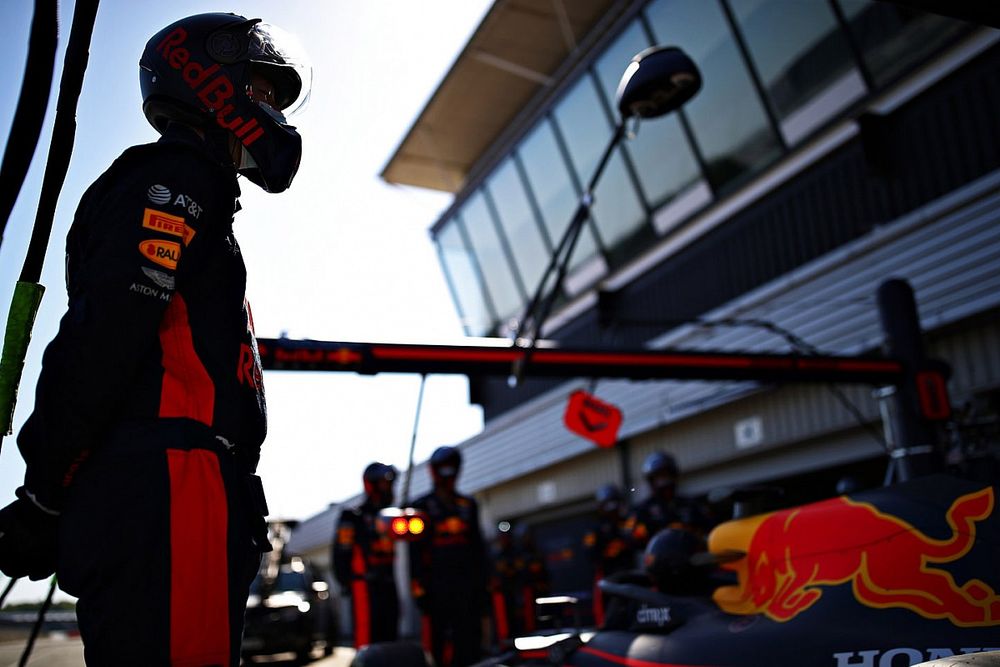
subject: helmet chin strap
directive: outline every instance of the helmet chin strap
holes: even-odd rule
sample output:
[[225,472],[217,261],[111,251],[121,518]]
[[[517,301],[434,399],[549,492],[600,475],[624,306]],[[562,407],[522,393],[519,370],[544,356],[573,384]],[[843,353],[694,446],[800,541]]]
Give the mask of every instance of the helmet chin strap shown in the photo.
[[237,169],[238,171],[242,171],[246,169],[251,169],[259,167],[248,150],[241,146],[239,163]]

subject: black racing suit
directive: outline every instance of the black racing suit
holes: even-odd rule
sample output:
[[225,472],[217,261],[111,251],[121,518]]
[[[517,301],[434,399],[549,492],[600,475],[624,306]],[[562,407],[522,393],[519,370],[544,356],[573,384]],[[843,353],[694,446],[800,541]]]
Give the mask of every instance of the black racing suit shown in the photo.
[[683,528],[705,537],[712,526],[709,510],[696,501],[688,498],[676,497],[669,500],[664,500],[655,496],[651,496],[638,505],[625,522],[635,548],[641,550],[656,533],[666,528]]
[[83,195],[67,239],[68,309],[44,355],[34,409],[17,440],[27,466],[23,493],[45,509],[61,511],[57,573],[62,588],[79,598],[77,612],[88,665],[237,665],[248,588],[266,544],[263,493],[254,472],[267,427],[261,368],[245,293],[246,268],[231,228],[239,191],[234,170],[223,152],[214,151],[192,131],[174,124],[157,143],[128,148]]
[[335,532],[332,555],[335,576],[344,593],[351,596],[353,613],[355,646],[360,647],[374,642],[395,641],[398,637],[399,606],[394,571],[394,543],[378,520],[379,508],[369,500],[356,507],[347,509],[341,513]]
[[489,580],[489,589],[491,598],[495,636],[498,646],[506,646],[513,638],[524,635],[523,607],[520,603],[521,581],[518,555],[512,546],[496,545],[491,554],[492,570]]
[[410,544],[410,565],[411,589],[414,598],[423,615],[423,639],[425,648],[434,656],[437,665],[444,667],[463,667],[477,661],[480,657],[482,638],[482,620],[486,611],[487,567],[485,545],[481,535],[478,506],[474,499],[458,494],[449,499],[433,492],[416,500],[412,506],[427,514],[427,527],[423,538]]
[[633,569],[635,565],[635,551],[632,547],[624,520],[616,516],[601,515],[583,537],[584,547],[592,562],[594,571],[592,608],[595,624],[600,626],[604,623],[605,613],[605,599],[598,586],[599,581],[616,573]]

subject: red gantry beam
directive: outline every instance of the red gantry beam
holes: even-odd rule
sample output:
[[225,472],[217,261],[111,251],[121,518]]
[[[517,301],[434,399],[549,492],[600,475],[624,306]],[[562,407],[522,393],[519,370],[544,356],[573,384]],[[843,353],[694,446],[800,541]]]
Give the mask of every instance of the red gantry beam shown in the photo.
[[[878,357],[824,356],[703,351],[653,350],[623,351],[537,347],[532,349],[524,377],[594,377],[642,380],[649,379],[755,380],[765,382],[837,382],[885,385],[901,383],[904,372],[903,362]],[[436,374],[463,374],[469,376],[509,376],[514,362],[524,358],[525,352],[505,339],[476,339],[476,344],[443,345],[360,343],[258,338],[262,366],[266,370],[333,371],[372,374],[384,372]]]

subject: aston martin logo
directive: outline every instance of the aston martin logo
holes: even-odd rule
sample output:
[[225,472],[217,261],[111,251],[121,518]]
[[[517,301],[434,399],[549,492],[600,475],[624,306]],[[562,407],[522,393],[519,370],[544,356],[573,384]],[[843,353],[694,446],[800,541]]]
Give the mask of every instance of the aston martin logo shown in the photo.
[[175,290],[175,278],[161,271],[142,266],[143,273],[155,283],[155,284],[164,289],[171,290]]

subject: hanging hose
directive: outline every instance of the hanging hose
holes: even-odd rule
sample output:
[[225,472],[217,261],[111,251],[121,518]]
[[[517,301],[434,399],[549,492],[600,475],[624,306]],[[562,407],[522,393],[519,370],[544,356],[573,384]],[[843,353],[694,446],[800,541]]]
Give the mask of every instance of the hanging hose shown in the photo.
[[0,242],[24,181],[38,143],[50,95],[58,39],[57,0],[35,0],[25,70],[18,102],[0,169],[0,182],[11,186],[0,189]]
[[[36,149],[49,100],[58,39],[57,0],[36,0],[24,76],[17,106],[0,172],[0,182],[12,185],[0,191],[0,242]],[[17,286],[15,290],[6,327],[4,351],[0,364],[0,439],[10,433],[15,399],[31,328],[41,297],[41,290]]]
[[[29,246],[9,311],[0,366],[0,439],[11,431],[18,386],[22,375],[27,347],[44,288],[39,282],[59,195],[66,177],[75,138],[76,110],[89,57],[89,50],[99,0],[79,0],[75,7],[71,32],[64,61],[52,139],[49,148],[41,192]],[[4,191],[9,199],[0,200],[0,218],[4,228],[26,174],[38,137],[48,102],[57,33],[56,4],[55,0],[37,0],[28,63],[8,148],[14,147],[14,152],[5,152],[2,174],[3,182],[16,182],[18,186]],[[40,610],[19,665],[26,665],[55,593],[56,581],[54,576],[47,597]],[[45,82],[44,91],[28,96],[22,93],[39,85],[39,77]],[[4,591],[4,599],[14,584],[13,579]]]
[[75,7],[72,26],[64,62],[52,139],[49,150],[39,203],[28,251],[19,280],[23,282],[35,282],[39,281],[59,195],[67,173],[75,139],[77,103],[81,93],[84,76],[89,60],[89,49],[99,1],[95,0],[78,0]]
[[18,388],[33,324],[44,289],[39,282],[59,194],[62,188],[72,153],[76,127],[76,110],[89,57],[89,48],[99,2],[95,0],[79,0],[75,7],[71,32],[64,61],[52,139],[49,149],[40,197],[28,250],[10,308],[0,364],[0,443],[3,435],[12,433],[12,423]]

